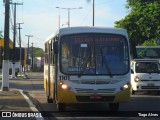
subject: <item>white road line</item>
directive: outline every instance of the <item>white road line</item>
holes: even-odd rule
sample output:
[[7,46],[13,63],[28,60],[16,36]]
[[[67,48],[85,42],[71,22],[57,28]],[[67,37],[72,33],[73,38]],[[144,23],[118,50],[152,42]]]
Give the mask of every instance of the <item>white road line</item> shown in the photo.
[[[28,96],[24,94],[23,90],[19,90],[21,94],[22,94],[26,101],[29,105],[31,110],[34,112],[39,112],[40,113],[33,103],[32,102],[28,97]],[[40,118],[34,117],[38,120],[44,120],[44,118],[42,117]]]

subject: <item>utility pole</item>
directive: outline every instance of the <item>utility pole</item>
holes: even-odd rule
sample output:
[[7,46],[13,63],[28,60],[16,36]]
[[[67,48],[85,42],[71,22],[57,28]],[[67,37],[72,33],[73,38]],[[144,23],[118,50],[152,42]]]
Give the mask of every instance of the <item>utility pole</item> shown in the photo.
[[34,71],[34,67],[33,54],[33,44],[35,43],[32,43],[32,72]]
[[[29,41],[30,37],[33,37],[33,35],[24,35],[28,37],[28,43],[27,56],[27,68],[29,64]],[[27,69],[28,71],[28,68]]]
[[9,22],[10,14],[9,16],[10,10],[10,5],[9,1],[11,0],[5,0],[3,1],[5,4],[5,18],[4,23],[5,21],[4,28],[4,47],[3,62],[2,77],[2,91],[8,91],[9,89]]
[[60,20],[60,8],[59,7],[55,7],[59,9],[58,22],[58,24],[59,30],[61,25]]
[[94,0],[93,1],[93,27],[94,25],[94,21],[95,17],[94,19],[95,15],[95,4]]
[[20,75],[22,71],[22,64],[21,57],[22,59],[21,52],[22,54],[21,43],[21,34],[20,30],[23,29],[19,26],[24,23],[18,23],[19,27],[18,26],[19,32],[19,43],[20,55],[20,61],[19,59],[20,63]]
[[22,5],[24,4],[16,3],[12,3],[14,6],[14,24],[13,37],[13,47],[12,60],[12,78],[15,78],[15,61],[16,63],[15,58],[15,53],[16,41],[15,43],[16,39],[16,5]]

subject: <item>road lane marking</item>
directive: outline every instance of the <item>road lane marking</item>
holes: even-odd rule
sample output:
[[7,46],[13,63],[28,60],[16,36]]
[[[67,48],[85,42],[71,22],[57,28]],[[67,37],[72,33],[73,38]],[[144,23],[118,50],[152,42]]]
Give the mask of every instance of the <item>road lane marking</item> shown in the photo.
[[[28,97],[26,94],[25,95],[23,90],[19,90],[21,94],[22,94],[26,101],[29,105],[30,109],[34,112],[39,112],[40,113],[33,103],[32,102]],[[34,117],[38,120],[44,120],[43,117],[40,118]]]

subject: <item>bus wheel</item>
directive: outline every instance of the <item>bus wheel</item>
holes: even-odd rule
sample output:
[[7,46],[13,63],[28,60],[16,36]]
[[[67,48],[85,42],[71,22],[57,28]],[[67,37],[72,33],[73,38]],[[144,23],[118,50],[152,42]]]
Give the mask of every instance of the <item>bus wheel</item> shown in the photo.
[[110,111],[118,111],[119,107],[119,103],[110,103],[109,106]]
[[65,106],[66,108],[65,104],[61,103],[57,103],[57,108],[58,112],[66,111],[65,110]]

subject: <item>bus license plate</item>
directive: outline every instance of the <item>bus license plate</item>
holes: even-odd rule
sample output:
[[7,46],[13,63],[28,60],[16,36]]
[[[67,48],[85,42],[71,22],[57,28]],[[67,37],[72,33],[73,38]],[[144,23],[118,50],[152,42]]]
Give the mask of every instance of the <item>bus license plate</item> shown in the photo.
[[91,94],[90,99],[102,99],[102,96],[98,95],[92,95]]

